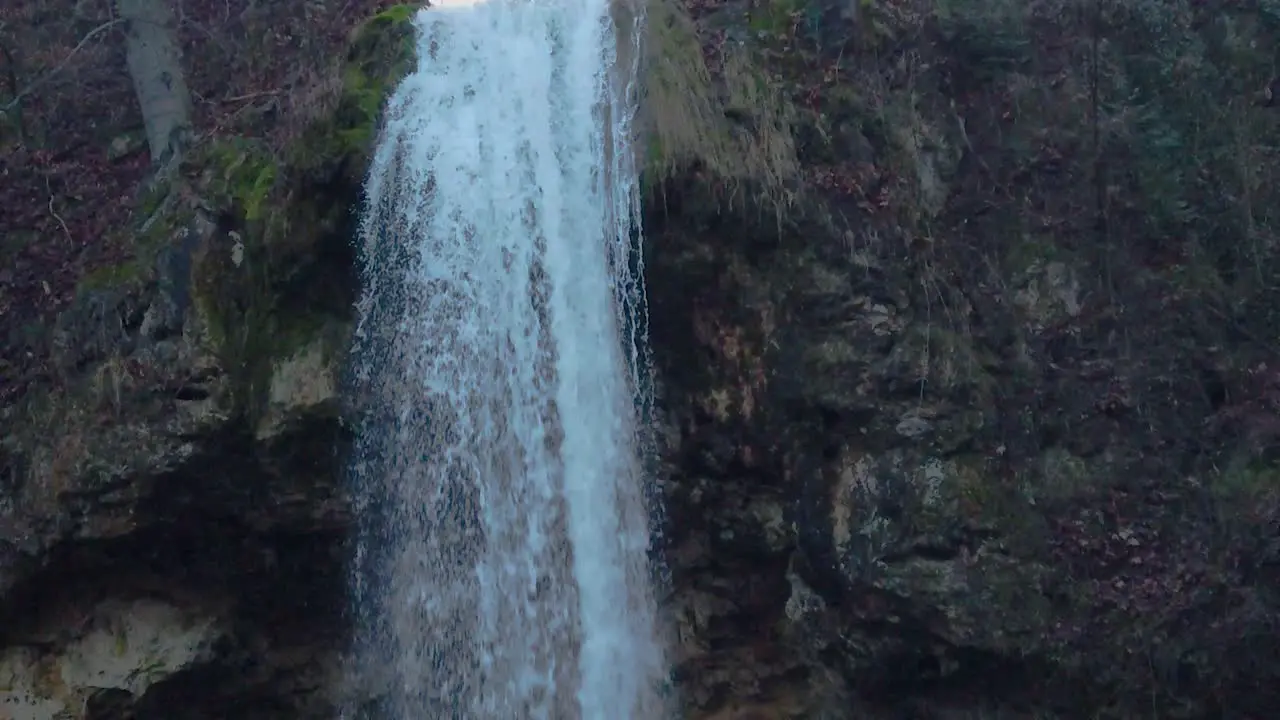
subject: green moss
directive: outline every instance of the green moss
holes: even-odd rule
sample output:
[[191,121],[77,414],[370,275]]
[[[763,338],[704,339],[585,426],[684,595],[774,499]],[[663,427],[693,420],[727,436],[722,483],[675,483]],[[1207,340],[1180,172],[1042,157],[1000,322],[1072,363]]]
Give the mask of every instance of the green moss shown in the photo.
[[295,355],[319,340],[326,356],[339,352],[346,336],[336,338],[332,328],[347,328],[346,320],[321,313],[288,314],[261,305],[245,318],[243,329],[232,349],[240,363],[236,387],[236,397],[239,408],[255,425],[267,407],[273,374],[279,363]]
[[138,194],[138,206],[135,216],[145,222],[156,214],[162,207],[170,192],[170,183],[157,181],[146,182]]
[[259,242],[246,246],[238,267],[228,253],[206,254],[201,257],[193,278],[192,301],[204,332],[204,346],[217,357],[231,380],[233,398],[237,412],[251,416],[262,389],[256,381],[262,361],[259,347],[271,331],[269,321],[274,303],[264,249]]
[[641,186],[647,193],[650,188],[660,188],[669,170],[669,156],[664,147],[661,137],[651,135],[645,140],[644,155],[644,163],[640,170],[640,180]]
[[755,32],[775,36],[789,35],[796,22],[795,17],[801,10],[801,0],[768,0],[751,11],[749,21],[749,28]]
[[[229,321],[219,310],[219,300],[215,293],[211,292],[212,283],[193,282],[192,302],[197,316],[201,319],[205,333],[205,344],[217,355],[221,356],[223,349],[229,347]],[[205,273],[201,272],[196,279],[203,278]]]
[[[313,341],[335,319],[289,297],[295,291],[293,276],[306,269],[319,237],[334,230],[322,226],[314,201],[278,192],[261,196],[282,210],[263,214],[259,222],[253,222],[255,203],[238,199],[245,223],[234,237],[240,244],[238,253],[210,252],[200,255],[193,277],[192,302],[203,327],[205,347],[217,356],[230,377],[235,410],[255,424],[266,406],[273,365],[280,359],[289,356]],[[246,171],[242,188],[256,192],[265,186],[246,181],[260,175]]]
[[241,137],[209,143],[189,156],[188,166],[198,170],[203,182],[199,195],[230,215],[235,229],[236,252],[202,252],[193,273],[192,299],[208,349],[219,357],[231,380],[236,411],[254,422],[264,412],[274,365],[322,337],[338,319],[297,300],[297,278],[314,260],[316,242],[339,227],[346,210],[312,198],[318,188],[331,188],[336,179],[358,184],[377,137],[377,128],[384,103],[396,84],[409,72],[415,59],[413,19],[419,7],[410,3],[389,8],[368,19],[353,32],[342,74],[342,91],[334,113],[315,122],[278,157],[262,144]]
[[1025,280],[1028,273],[1053,261],[1068,261],[1072,259],[1063,249],[1052,235],[1034,231],[1028,218],[1025,214],[1007,217],[1006,223],[1009,235],[1003,259],[1004,267],[1009,277],[1015,278],[1015,282]]
[[127,286],[140,281],[146,277],[148,270],[141,261],[135,259],[94,269],[82,276],[77,285],[77,291],[82,292],[100,291]]
[[421,5],[412,3],[394,5],[374,15],[370,20],[368,24],[371,26],[377,23],[396,24],[411,22],[419,10]]
[[77,293],[123,290],[142,285],[153,278],[155,274],[157,255],[173,237],[176,228],[188,220],[190,216],[163,208],[168,193],[167,187],[149,189],[142,199],[151,205],[145,216],[148,220],[134,232],[132,257],[116,263],[95,268],[81,277],[77,284]]
[[285,153],[290,166],[305,172],[330,173],[344,167],[349,171],[362,172],[377,136],[377,126],[383,106],[393,89],[411,70],[416,59],[415,36],[412,20],[419,8],[417,4],[404,4],[389,8],[375,15],[354,30],[343,72],[343,88],[333,116],[314,123]]
[[1210,490],[1215,499],[1220,502],[1249,506],[1265,498],[1280,496],[1280,467],[1272,463],[1255,462],[1234,462],[1211,479]]
[[979,78],[989,79],[1023,65],[1030,60],[1033,46],[1030,30],[1028,5],[1020,0],[996,0],[980,3],[972,3],[965,0],[941,0],[935,4],[933,18],[941,35],[953,44],[953,50]]
[[265,145],[247,138],[231,137],[212,141],[195,152],[189,162],[208,174],[208,181],[204,189],[208,199],[223,207],[235,209],[247,222],[255,222],[263,218],[267,201],[275,187],[278,176],[276,161]]
[[1040,459],[1038,471],[1030,474],[1031,481],[1024,489],[1025,494],[1039,505],[1050,506],[1056,503],[1086,496],[1090,490],[1099,485],[1099,473],[1084,460],[1059,447],[1052,447],[1044,451]]

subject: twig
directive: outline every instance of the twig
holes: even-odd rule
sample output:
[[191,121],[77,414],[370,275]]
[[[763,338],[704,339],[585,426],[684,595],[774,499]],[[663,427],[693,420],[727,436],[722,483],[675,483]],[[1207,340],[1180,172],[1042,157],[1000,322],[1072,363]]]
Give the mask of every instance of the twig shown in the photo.
[[67,236],[69,241],[74,243],[74,239],[66,223],[58,213],[54,207],[54,196],[48,175],[45,175],[45,183],[48,194],[48,209],[53,218],[57,220]]
[[65,69],[73,57],[89,43],[94,37],[123,22],[124,19],[117,18],[104,23],[89,31],[58,65],[35,81],[21,92],[17,93],[7,104],[0,108],[0,112],[8,113],[24,99]]
[[263,91],[253,92],[223,99],[222,102],[227,103],[237,102],[260,97],[280,95],[280,90],[270,90],[268,91]]

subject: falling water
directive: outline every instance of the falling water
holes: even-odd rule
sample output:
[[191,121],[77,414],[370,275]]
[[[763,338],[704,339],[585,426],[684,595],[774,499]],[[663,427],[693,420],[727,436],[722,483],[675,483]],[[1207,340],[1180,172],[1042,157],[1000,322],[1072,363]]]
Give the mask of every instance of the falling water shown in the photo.
[[358,628],[356,660],[380,699],[357,714],[397,720],[435,719],[659,720],[669,715],[662,688],[667,672],[657,629],[649,558],[649,518],[638,417],[647,405],[642,270],[636,250],[637,187],[632,135],[637,27],[614,19],[609,0],[492,0],[473,5],[422,10],[416,18],[418,66],[393,95],[366,185],[367,203],[362,227],[364,293],[356,342],[356,387],[363,416],[352,475],[361,527],[353,576]]

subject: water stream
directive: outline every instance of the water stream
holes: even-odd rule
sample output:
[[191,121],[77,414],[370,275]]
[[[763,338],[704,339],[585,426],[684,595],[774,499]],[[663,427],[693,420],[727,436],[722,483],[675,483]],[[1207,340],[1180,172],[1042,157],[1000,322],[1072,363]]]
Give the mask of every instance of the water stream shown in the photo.
[[642,268],[637,252],[637,177],[632,139],[637,28],[616,21],[609,0],[494,0],[427,9],[416,16],[418,65],[392,96],[367,182],[361,240],[363,281],[354,362],[362,419],[351,473],[360,529],[352,574],[357,668],[377,689],[378,700],[360,714],[390,720],[472,719],[657,720],[670,716],[663,689],[668,672],[657,622],[649,553],[651,513],[639,426],[648,403]]

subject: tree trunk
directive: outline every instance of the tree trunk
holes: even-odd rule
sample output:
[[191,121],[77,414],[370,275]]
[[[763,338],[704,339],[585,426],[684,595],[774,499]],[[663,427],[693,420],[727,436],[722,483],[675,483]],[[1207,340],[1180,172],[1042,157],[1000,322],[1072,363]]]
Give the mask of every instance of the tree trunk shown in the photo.
[[153,166],[164,167],[179,157],[191,129],[192,105],[181,64],[181,50],[177,39],[173,13],[168,0],[118,0],[118,11],[125,24],[127,66],[133,81],[143,117]]

